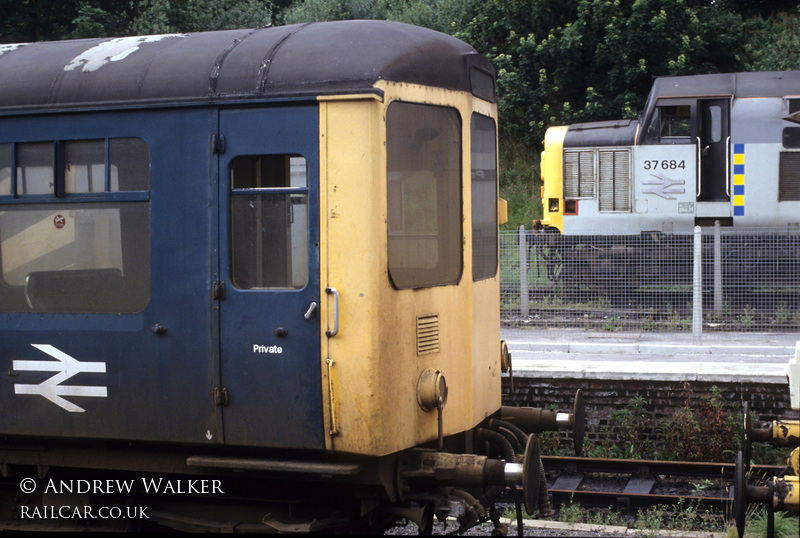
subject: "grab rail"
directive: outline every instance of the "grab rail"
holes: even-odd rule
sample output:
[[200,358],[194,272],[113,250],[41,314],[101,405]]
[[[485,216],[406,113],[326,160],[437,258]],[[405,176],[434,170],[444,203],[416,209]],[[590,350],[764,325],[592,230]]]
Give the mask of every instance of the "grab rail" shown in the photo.
[[333,308],[334,326],[333,330],[326,330],[326,334],[329,338],[337,335],[339,330],[339,294],[336,288],[328,287],[324,289],[328,295],[333,294],[334,303]]

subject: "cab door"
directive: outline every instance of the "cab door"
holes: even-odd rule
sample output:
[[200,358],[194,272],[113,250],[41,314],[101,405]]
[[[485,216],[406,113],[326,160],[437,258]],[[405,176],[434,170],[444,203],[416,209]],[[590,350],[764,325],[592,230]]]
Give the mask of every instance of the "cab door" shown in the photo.
[[219,114],[218,153],[219,203],[219,271],[216,296],[219,307],[221,400],[225,444],[290,448],[324,448],[321,394],[319,298],[319,129],[317,105],[270,108],[221,110]]
[[729,101],[725,99],[698,100],[698,111],[700,119],[698,133],[700,148],[700,155],[697,202],[728,202],[730,198],[729,173],[729,148],[730,138],[729,115]]

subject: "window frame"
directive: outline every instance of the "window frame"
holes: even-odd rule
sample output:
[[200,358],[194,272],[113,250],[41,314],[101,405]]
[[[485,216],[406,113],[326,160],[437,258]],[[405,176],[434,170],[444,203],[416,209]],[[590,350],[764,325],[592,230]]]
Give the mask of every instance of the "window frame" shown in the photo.
[[[308,230],[311,225],[309,178],[309,161],[307,157],[299,153],[290,153],[270,154],[247,154],[237,155],[231,159],[228,169],[228,174],[230,193],[230,230],[229,239],[231,284],[239,290],[270,291],[289,290],[300,290],[305,288],[312,279],[309,273],[308,252],[308,246],[309,237]],[[299,269],[304,272],[305,278],[301,284],[291,284],[283,286],[274,286],[270,285],[262,286],[254,285],[247,287],[242,285],[237,279],[240,275],[236,269],[241,267],[237,262],[236,217],[242,215],[234,209],[235,200],[247,196],[266,197],[285,196],[291,208],[294,204],[293,197],[298,196],[304,196],[306,209],[305,232],[297,236],[306,241],[295,250],[306,255],[296,264],[291,260],[287,266],[287,282],[293,282],[294,269]],[[235,186],[234,165],[239,159],[269,157],[287,157],[287,165],[285,179],[289,181],[289,186],[273,186],[239,187]],[[291,162],[292,158],[299,158],[303,160],[305,186],[291,186],[292,181]],[[257,265],[267,263],[268,256],[257,261]],[[295,247],[290,238],[289,249],[294,251]],[[293,237],[288,227],[285,231]],[[264,273],[259,276],[263,281]]]
[[[499,236],[498,213],[498,192],[499,184],[497,126],[495,119],[490,116],[473,111],[470,121],[470,159],[471,171],[472,263],[473,282],[496,277],[499,267]],[[477,161],[479,156],[487,154],[476,152],[476,134],[477,130],[476,121],[483,121],[488,126],[487,120],[491,124],[493,169],[479,168]],[[480,182],[490,183],[494,186],[490,203],[483,199],[479,199],[478,191],[480,186]],[[491,222],[485,219],[480,223],[481,214],[484,204],[491,207]],[[485,245],[484,239],[489,235],[482,233],[479,224],[483,224],[484,232],[491,228],[493,240],[490,245]],[[483,172],[488,170],[492,171],[494,176],[488,179],[482,178]],[[480,261],[489,259],[490,263]],[[490,130],[482,130],[488,134]]]
[[[106,267],[110,262],[69,269],[55,267],[47,268],[47,261],[43,263],[44,268],[30,271],[23,286],[7,283],[2,262],[2,248],[0,244],[0,286],[6,294],[12,289],[15,296],[25,292],[26,307],[12,297],[7,304],[0,302],[0,312],[24,312],[82,314],[136,314],[146,310],[151,298],[150,259],[150,166],[151,160],[149,144],[140,137],[117,136],[102,138],[26,140],[3,142],[0,147],[8,146],[10,154],[10,167],[6,178],[10,187],[0,194],[0,211],[4,214],[29,211],[48,212],[90,216],[89,222],[95,222],[94,218],[104,219],[104,212],[116,210],[118,218],[126,220],[125,224],[119,224],[119,244],[108,243],[115,249],[119,248],[120,264],[124,267]],[[66,192],[67,174],[65,167],[65,145],[90,141],[103,141],[103,190],[90,192]],[[115,191],[109,189],[109,171],[112,165],[109,155],[109,143],[116,140],[137,140],[141,151],[133,156],[147,159],[134,171],[138,174],[132,177],[138,184],[145,177],[146,189]],[[44,282],[45,272],[53,283],[68,280],[85,289],[92,290],[91,282],[92,274],[109,283],[106,290],[93,301],[85,301],[77,296],[60,301],[52,300],[49,306],[35,306],[27,293],[28,281],[34,282],[33,276],[42,281],[43,290],[52,285]],[[25,173],[19,165],[18,149],[30,144],[52,145],[52,158],[44,152],[45,161],[52,165],[52,182],[50,193],[24,193],[24,185],[19,179],[19,173]],[[148,252],[139,252],[140,262],[125,262],[124,253],[135,244],[145,244]],[[143,232],[146,227],[147,241],[134,241],[126,247],[127,236]],[[134,267],[132,280],[126,281],[121,269]],[[112,269],[120,273],[120,278],[108,274]],[[94,167],[102,163],[87,162],[87,166]],[[89,247],[96,248],[100,245],[95,241]],[[52,224],[59,230],[60,221]],[[121,303],[117,294],[124,298]],[[48,255],[45,251],[40,257]]]
[[[696,136],[697,128],[697,99],[677,98],[670,98],[666,99],[659,99],[655,104],[652,111],[645,121],[644,127],[642,144],[647,145],[670,145],[693,144]],[[688,119],[689,123],[689,134],[677,136],[663,136],[661,132],[664,126],[664,120],[661,116],[661,109],[668,107],[689,107],[689,113]],[[658,132],[653,134],[651,127],[655,119],[658,119]]]
[[[453,106],[397,100],[388,103],[385,116],[386,140],[387,224],[387,272],[391,285],[396,289],[418,289],[459,284],[463,275],[464,267],[464,121],[459,110]],[[405,202],[417,200],[417,211],[431,201],[429,197],[412,198],[407,195],[415,186],[421,188],[413,196],[425,189],[436,195],[435,234],[413,233],[407,231],[407,223],[412,222],[418,227],[425,224],[408,217],[414,212],[413,204]],[[427,248],[436,252],[435,267],[412,266],[410,252],[417,254]],[[432,120],[437,113],[441,114],[437,119],[439,127],[448,129],[454,138],[438,140],[434,149],[441,147],[444,151],[425,153],[440,134],[432,126]],[[429,190],[431,183],[425,183],[425,175],[434,178],[433,191]],[[412,160],[408,154],[413,146],[418,158]],[[424,168],[425,164],[434,168],[434,163],[436,170]],[[455,143],[456,149],[450,148],[449,143]],[[417,125],[411,122],[422,119]],[[409,162],[421,167],[409,166]],[[435,238],[426,242],[424,238]],[[421,256],[429,261],[431,257]],[[437,178],[436,171],[442,176]]]

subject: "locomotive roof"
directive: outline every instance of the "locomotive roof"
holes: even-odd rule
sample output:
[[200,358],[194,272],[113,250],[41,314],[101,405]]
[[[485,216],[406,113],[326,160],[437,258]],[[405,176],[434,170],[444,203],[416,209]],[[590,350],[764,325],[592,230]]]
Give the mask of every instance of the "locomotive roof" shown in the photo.
[[800,71],[774,71],[770,72],[749,72],[699,75],[668,77],[660,77],[655,80],[651,93],[651,97],[660,98],[718,96],[750,97],[780,97],[800,94]]
[[57,109],[86,106],[126,106],[140,103],[201,102],[235,99],[303,96],[371,91],[379,79],[470,91],[470,77],[475,67],[494,78],[494,67],[470,46],[446,34],[411,25],[386,21],[363,20],[311,23],[262,28],[181,34],[43,42],[0,46],[0,111],[11,112],[29,109]]

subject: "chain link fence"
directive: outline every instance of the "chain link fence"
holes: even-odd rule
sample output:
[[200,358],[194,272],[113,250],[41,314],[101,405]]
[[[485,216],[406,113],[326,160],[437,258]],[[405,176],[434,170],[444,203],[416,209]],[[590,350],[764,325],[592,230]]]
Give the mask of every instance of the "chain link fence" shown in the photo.
[[536,328],[579,328],[608,331],[757,331],[800,332],[800,229],[734,229],[717,227],[696,228],[694,234],[667,234],[652,232],[636,235],[614,234],[587,236],[563,236],[557,233],[535,233],[531,230],[500,231],[501,317],[506,325],[524,324]]

